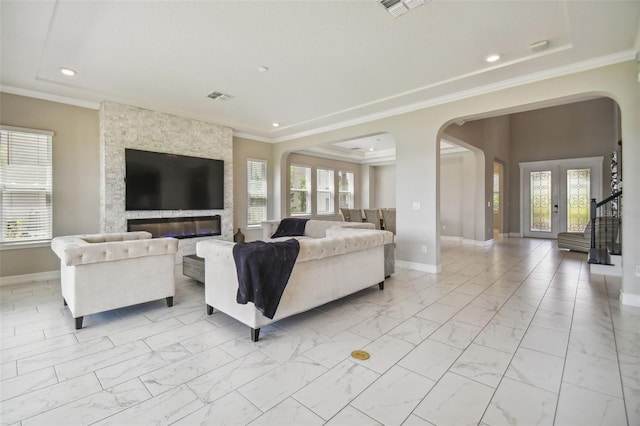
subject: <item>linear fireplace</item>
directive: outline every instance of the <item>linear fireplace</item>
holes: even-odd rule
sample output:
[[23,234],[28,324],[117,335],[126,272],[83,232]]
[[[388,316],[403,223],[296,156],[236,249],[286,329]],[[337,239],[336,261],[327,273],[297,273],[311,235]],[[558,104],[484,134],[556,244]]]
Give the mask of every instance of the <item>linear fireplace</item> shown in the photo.
[[183,217],[171,218],[128,219],[127,226],[128,231],[146,231],[151,233],[153,238],[168,237],[172,237],[180,239],[221,235],[221,215],[216,215],[212,216]]

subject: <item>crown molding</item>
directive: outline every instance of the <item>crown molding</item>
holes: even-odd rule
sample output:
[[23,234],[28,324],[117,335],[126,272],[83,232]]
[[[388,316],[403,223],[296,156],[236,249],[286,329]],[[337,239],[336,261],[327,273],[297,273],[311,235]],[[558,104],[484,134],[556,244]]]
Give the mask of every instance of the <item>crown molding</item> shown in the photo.
[[[591,59],[498,82],[465,90],[434,98],[343,121],[288,135],[274,138],[270,138],[239,131],[233,131],[233,136],[268,143],[279,143],[323,133],[419,110],[456,101],[549,79],[568,75],[636,59],[637,50],[632,49],[613,54]],[[7,93],[56,102],[90,109],[99,110],[101,103],[81,100],[33,90],[4,85],[0,85],[0,91]],[[442,83],[435,84],[434,87]]]
[[277,142],[273,139],[264,137],[250,134],[243,132],[233,130],[233,137],[243,138],[267,143],[275,143]]
[[0,92],[2,92],[49,101],[81,107],[90,109],[99,110],[100,106],[100,103],[81,100],[37,91],[10,86],[0,85]]
[[477,96],[545,80],[578,73],[631,60],[636,60],[636,50],[628,50],[609,55],[537,72],[514,78],[449,94],[442,96],[371,114],[306,131],[274,139],[275,143],[283,142],[323,133],[398,115]]

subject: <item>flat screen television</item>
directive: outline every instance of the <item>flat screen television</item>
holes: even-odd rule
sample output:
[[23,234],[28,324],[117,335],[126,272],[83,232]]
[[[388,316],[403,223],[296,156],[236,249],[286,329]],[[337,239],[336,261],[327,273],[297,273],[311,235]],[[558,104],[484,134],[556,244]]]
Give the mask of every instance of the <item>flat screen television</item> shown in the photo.
[[201,210],[224,209],[224,161],[211,159],[130,149],[125,149],[126,173],[125,177],[126,195],[126,210]]

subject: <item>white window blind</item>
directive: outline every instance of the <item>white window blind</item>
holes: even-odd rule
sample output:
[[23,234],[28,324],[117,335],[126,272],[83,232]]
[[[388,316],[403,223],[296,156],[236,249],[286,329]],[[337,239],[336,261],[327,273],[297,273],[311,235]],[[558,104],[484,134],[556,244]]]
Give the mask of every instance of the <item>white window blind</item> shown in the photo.
[[0,126],[0,237],[0,244],[7,245],[13,243],[37,242],[50,240],[52,236],[52,139],[53,133],[49,132]]
[[247,160],[247,179],[248,201],[247,226],[254,226],[261,225],[261,222],[267,219],[267,162],[262,160]]

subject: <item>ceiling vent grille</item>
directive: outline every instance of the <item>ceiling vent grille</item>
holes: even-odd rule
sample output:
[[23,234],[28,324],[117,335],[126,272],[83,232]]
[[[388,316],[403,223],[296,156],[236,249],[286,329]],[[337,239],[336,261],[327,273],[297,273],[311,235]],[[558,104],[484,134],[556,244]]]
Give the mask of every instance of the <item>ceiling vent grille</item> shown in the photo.
[[381,0],[380,2],[394,18],[395,18],[416,7],[424,4],[425,0]]
[[226,101],[232,98],[233,96],[216,91],[213,91],[207,95],[207,97],[213,99],[213,100]]

